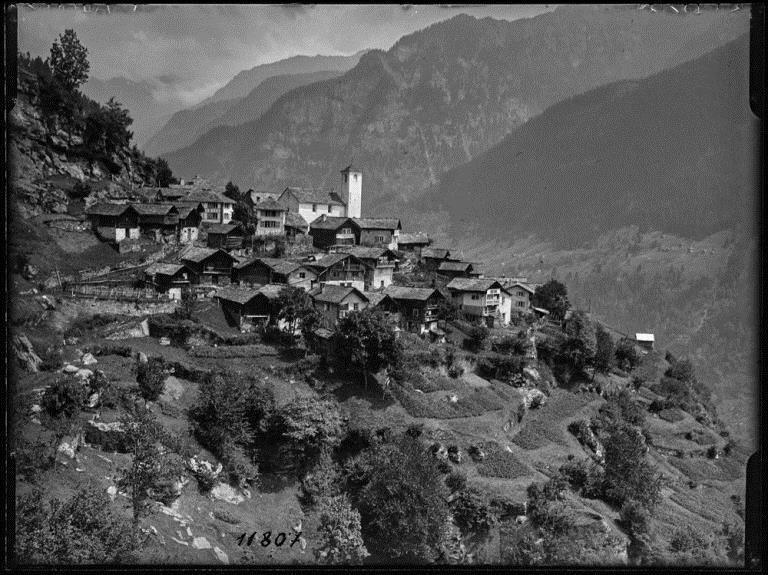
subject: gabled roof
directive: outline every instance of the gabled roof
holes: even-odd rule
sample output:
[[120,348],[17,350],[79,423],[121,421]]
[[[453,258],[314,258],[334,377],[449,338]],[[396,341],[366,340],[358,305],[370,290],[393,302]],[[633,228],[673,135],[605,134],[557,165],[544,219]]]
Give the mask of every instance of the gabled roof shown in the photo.
[[370,292],[364,291],[363,293],[368,300],[370,306],[375,307],[379,305],[384,301],[389,300],[394,303],[394,299],[387,294],[380,292]]
[[224,224],[218,223],[220,224],[211,224],[207,229],[208,234],[228,234],[234,231],[239,230],[242,234],[244,231],[241,225],[237,224],[230,223]]
[[421,255],[422,258],[426,258],[445,259],[450,256],[450,250],[444,248],[440,248],[430,247],[422,250]]
[[171,204],[154,204],[136,203],[134,204],[130,204],[136,211],[140,215],[166,215],[172,211],[179,211]]
[[200,202],[187,202],[174,202],[173,206],[174,205],[178,211],[180,219],[185,219],[189,217],[192,212],[196,212],[202,207]]
[[383,292],[391,297],[395,300],[427,301],[436,291],[439,297],[443,297],[439,290],[432,288],[420,288],[401,286],[389,285]]
[[654,334],[646,333],[636,333],[635,337],[636,341],[649,342],[654,342],[655,338]]
[[365,301],[369,301],[363,292],[353,287],[333,285],[326,284],[322,286],[321,291],[312,296],[315,301],[339,304],[352,293],[356,293],[359,297]]
[[189,201],[197,201],[205,203],[218,203],[233,204],[236,202],[219,191],[200,189],[196,189],[188,194],[185,199]]
[[285,226],[300,229],[305,232],[306,232],[309,226],[308,222],[298,213],[289,211],[286,214]]
[[242,269],[254,264],[261,264],[275,272],[280,274],[287,275],[299,269],[304,267],[302,264],[278,258],[255,258],[243,262],[235,266],[238,269]]
[[440,263],[437,271],[446,271],[465,272],[473,267],[472,263],[466,262],[459,262],[445,261]]
[[85,210],[86,214],[91,215],[118,216],[131,207],[129,204],[119,204],[104,202],[99,202]]
[[183,264],[179,264],[158,262],[149,266],[145,269],[145,273],[150,275],[159,274],[168,276],[172,276],[188,267]]
[[388,255],[394,258],[396,254],[387,248],[381,247],[351,246],[337,246],[336,250],[340,253],[348,253],[360,259],[377,259],[386,255]]
[[254,209],[258,210],[287,211],[287,208],[280,204],[273,198],[269,198],[254,204]]
[[264,199],[269,198],[275,200],[279,197],[280,194],[263,190],[251,190],[246,193],[246,197],[255,204],[260,202],[256,199],[258,197],[262,199],[261,201],[264,201]]
[[274,300],[278,298],[281,291],[287,287],[283,284],[266,284],[259,288],[259,293],[265,296],[270,300]]
[[344,253],[339,253],[335,254],[328,254],[314,262],[307,262],[307,266],[323,270],[327,269],[348,258],[352,258],[354,262],[363,264],[358,258],[350,254]]
[[340,205],[347,205],[332,188],[308,188],[292,187],[288,186],[283,192],[280,197],[288,193],[293,194],[300,203],[310,203]]
[[473,292],[483,292],[496,287],[504,289],[500,282],[493,278],[455,278],[447,284],[446,288],[450,290]]
[[362,229],[372,229],[395,230],[401,229],[400,219],[395,218],[350,218]]
[[157,192],[161,197],[173,198],[177,198],[185,196],[187,192],[186,190],[179,188],[159,188]]
[[323,214],[312,222],[309,226],[310,230],[317,229],[336,230],[344,226],[348,222],[354,221],[354,219],[343,216],[328,216]]
[[217,298],[222,300],[231,301],[242,305],[250,301],[260,295],[260,288],[227,287],[218,290],[216,294]]
[[233,261],[235,260],[230,254],[223,250],[212,248],[192,247],[181,255],[181,261],[189,261],[199,263],[203,261],[218,252],[220,252]]
[[398,238],[398,244],[400,245],[423,244],[427,245],[431,242],[427,234],[418,232],[420,233],[401,233]]

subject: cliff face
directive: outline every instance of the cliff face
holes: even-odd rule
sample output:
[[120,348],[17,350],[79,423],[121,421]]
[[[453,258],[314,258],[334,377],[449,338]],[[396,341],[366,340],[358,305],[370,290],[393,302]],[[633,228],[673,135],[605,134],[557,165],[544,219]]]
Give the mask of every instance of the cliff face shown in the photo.
[[121,193],[132,186],[139,186],[153,179],[154,162],[132,147],[122,147],[107,156],[93,154],[91,149],[84,143],[85,123],[70,122],[60,115],[47,113],[37,78],[31,71],[20,65],[17,100],[9,115],[9,180],[12,204],[24,219],[43,213],[62,213],[67,211],[70,190],[79,182],[87,185],[98,196]]

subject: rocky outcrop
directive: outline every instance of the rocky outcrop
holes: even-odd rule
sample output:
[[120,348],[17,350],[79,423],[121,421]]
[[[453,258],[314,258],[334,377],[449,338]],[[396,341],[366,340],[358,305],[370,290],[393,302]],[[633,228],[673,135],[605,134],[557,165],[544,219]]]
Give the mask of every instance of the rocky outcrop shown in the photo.
[[104,451],[122,453],[128,453],[126,433],[122,423],[118,422],[107,423],[105,422],[92,420],[85,425],[84,436],[87,443],[97,446]]
[[13,349],[19,364],[28,371],[35,372],[40,371],[40,365],[42,364],[42,360],[36,353],[29,339],[24,335],[13,335]]

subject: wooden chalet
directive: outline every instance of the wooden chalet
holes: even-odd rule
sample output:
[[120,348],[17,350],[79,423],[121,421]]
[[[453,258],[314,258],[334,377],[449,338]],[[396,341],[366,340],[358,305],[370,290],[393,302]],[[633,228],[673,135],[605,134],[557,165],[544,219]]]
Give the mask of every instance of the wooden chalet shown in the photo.
[[280,194],[266,191],[249,189],[244,195],[243,199],[246,204],[252,211],[255,206],[260,203],[269,200],[275,201],[279,198]]
[[260,236],[266,236],[283,235],[285,228],[285,224],[287,209],[274,199],[269,198],[263,200],[252,207],[253,216],[256,220],[256,226],[255,235]]
[[234,266],[232,274],[232,281],[241,284],[284,284],[302,288],[309,291],[317,281],[317,272],[302,264],[282,259],[270,258],[256,258],[239,263]]
[[249,324],[253,326],[264,326],[276,323],[279,310],[277,303],[279,292],[284,286],[267,285],[254,288],[237,287],[232,286],[218,290],[216,297],[227,320],[230,325],[242,328]]
[[390,249],[383,247],[347,246],[336,246],[331,249],[337,253],[347,253],[352,255],[359,259],[366,267],[364,281],[365,290],[372,290],[383,289],[392,284],[394,271],[398,261],[395,253]]
[[386,247],[392,250],[397,250],[399,235],[402,228],[399,218],[351,218],[359,229],[359,240],[355,243],[365,246],[379,246]]
[[177,235],[179,220],[179,213],[175,206],[171,204],[138,204],[131,204],[138,214],[138,222],[141,233],[143,235],[159,241],[161,237],[175,236]]
[[171,298],[180,300],[183,292],[192,284],[194,275],[191,269],[184,264],[159,262],[151,265],[144,270],[145,279],[148,283],[152,284],[157,291],[163,293],[168,293]]
[[174,205],[178,211],[179,216],[178,229],[178,238],[181,243],[191,243],[197,240],[202,222],[202,216],[204,209],[201,203],[188,202],[176,202]]
[[364,290],[367,268],[365,264],[356,257],[350,254],[342,253],[336,253],[323,256],[314,261],[309,261],[304,264],[317,274],[317,281],[320,283],[340,285],[354,287],[361,291]]
[[194,283],[208,285],[226,285],[230,283],[232,269],[235,262],[235,258],[225,251],[220,249],[190,247],[180,258],[181,262],[187,266],[194,274],[193,278]]
[[512,305],[511,293],[501,285],[499,281],[493,278],[454,278],[446,287],[454,304],[458,306],[460,313],[465,319],[484,323],[492,328],[497,320],[503,325],[507,325],[510,321]]
[[315,307],[321,315],[323,327],[334,329],[338,321],[344,317],[350,312],[361,311],[367,308],[369,300],[362,291],[354,287],[325,284],[315,288],[309,292]]
[[452,279],[458,277],[477,277],[478,274],[475,271],[472,263],[459,261],[443,261],[439,263],[436,271],[440,275],[448,279]]
[[225,224],[212,224],[207,227],[207,247],[214,249],[222,249],[227,251],[242,248],[247,234],[241,224],[231,223]]
[[162,188],[163,187],[157,189],[155,200],[160,203],[173,203],[182,200],[186,197],[188,190],[181,187],[170,187]]
[[398,249],[399,251],[415,253],[417,256],[421,254],[422,249],[426,248],[431,245],[431,241],[427,234],[421,233],[409,233],[407,234],[401,233],[398,238]]
[[437,272],[438,269],[441,263],[453,261],[459,261],[450,257],[450,250],[443,248],[430,247],[422,249],[420,259],[422,266],[426,271]]
[[297,237],[309,235],[309,225],[300,213],[287,211],[285,215],[284,231],[287,239],[290,242],[295,241]]
[[134,207],[127,204],[120,204],[100,202],[84,210],[91,223],[92,228],[101,239],[110,242],[120,242],[127,239],[138,239],[140,234],[138,219],[138,214]]
[[311,235],[313,240],[313,246],[320,249],[326,250],[333,246],[347,245],[351,247],[360,243],[360,228],[357,226],[352,218],[331,216],[323,214],[312,222],[309,226],[309,235]]
[[392,285],[385,289],[382,293],[392,298],[399,308],[400,314],[400,323],[402,328],[420,334],[437,330],[438,326],[437,310],[439,305],[445,298],[440,291],[434,288],[416,288]]

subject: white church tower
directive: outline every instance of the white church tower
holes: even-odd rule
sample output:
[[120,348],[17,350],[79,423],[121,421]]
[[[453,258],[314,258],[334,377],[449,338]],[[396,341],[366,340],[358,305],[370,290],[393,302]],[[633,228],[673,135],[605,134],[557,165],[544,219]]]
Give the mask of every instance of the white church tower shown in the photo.
[[362,171],[350,165],[341,171],[342,177],[342,186],[341,188],[343,201],[347,204],[346,217],[361,218],[362,175]]

